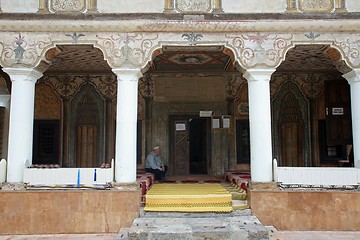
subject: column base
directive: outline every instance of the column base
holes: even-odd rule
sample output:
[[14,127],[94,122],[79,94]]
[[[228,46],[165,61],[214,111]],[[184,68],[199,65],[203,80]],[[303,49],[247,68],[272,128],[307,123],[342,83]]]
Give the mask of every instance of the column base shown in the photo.
[[249,189],[254,190],[279,190],[279,188],[276,182],[256,182],[250,181],[249,184]]
[[131,183],[124,183],[112,182],[111,184],[113,188],[117,190],[128,191],[136,191],[140,189],[140,182],[138,181]]
[[3,191],[25,191],[26,189],[27,184],[25,183],[13,183],[5,182],[4,184],[3,182],[1,186],[0,184],[0,189]]

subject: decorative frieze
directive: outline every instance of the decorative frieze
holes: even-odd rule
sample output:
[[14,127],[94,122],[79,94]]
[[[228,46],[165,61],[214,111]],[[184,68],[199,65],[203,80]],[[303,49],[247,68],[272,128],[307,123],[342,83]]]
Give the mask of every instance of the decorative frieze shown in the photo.
[[165,6],[164,13],[173,13],[192,14],[204,14],[212,12],[222,12],[222,0],[165,0]]
[[272,77],[270,86],[271,90],[271,96],[274,100],[278,94],[283,85],[287,83],[292,83],[298,86],[298,88],[306,98],[311,99],[315,99],[319,98],[322,93],[324,89],[324,81],[335,79],[338,77],[331,74],[316,74],[312,73],[308,74],[307,73],[301,74],[302,73],[290,74],[286,73],[280,74],[275,73]]
[[143,75],[139,80],[138,89],[141,96],[145,98],[153,98],[154,96],[154,76],[153,76],[150,74],[147,74]]
[[346,0],[288,0],[287,12],[292,12],[292,13],[296,12],[305,13],[323,13],[338,12],[336,13],[342,12],[346,12],[345,1]]
[[92,84],[103,98],[111,99],[116,97],[117,93],[117,79],[115,75],[85,76],[60,75],[58,76],[47,76],[42,78],[41,80],[50,84],[60,97],[67,99],[74,97],[78,93],[80,89],[83,84],[88,83]]
[[225,81],[226,87],[226,95],[227,99],[235,99],[239,88],[242,84],[246,83],[246,79],[240,74],[230,74],[226,76],[226,83]]

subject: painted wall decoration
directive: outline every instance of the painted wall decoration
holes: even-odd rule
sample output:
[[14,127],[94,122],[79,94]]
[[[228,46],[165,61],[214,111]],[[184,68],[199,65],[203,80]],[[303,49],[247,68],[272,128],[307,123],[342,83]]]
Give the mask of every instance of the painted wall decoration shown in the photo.
[[288,0],[288,3],[287,12],[291,12],[310,13],[329,13],[334,11],[335,12],[346,12],[345,0]]
[[84,0],[51,0],[50,3],[50,9],[55,12],[81,12],[85,10],[86,6],[86,1]]
[[176,2],[175,7],[177,11],[182,12],[198,12],[205,13],[210,11],[211,9],[211,1],[209,0],[176,0]]
[[165,6],[164,13],[186,13],[188,14],[199,13],[222,12],[222,0],[165,0]]

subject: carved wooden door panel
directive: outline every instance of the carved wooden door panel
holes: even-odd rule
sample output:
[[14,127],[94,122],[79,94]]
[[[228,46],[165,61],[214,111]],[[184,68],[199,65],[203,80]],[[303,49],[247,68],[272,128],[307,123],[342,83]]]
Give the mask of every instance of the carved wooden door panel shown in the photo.
[[350,95],[349,84],[344,80],[337,81],[326,81],[325,84],[326,115],[326,139],[328,145],[333,145],[352,144],[352,128],[350,106]]
[[304,125],[302,121],[302,117],[298,101],[294,95],[290,92],[284,96],[282,102],[280,112],[279,125],[280,147],[281,145],[280,158],[280,166],[305,166],[304,155]]
[[77,145],[76,156],[77,154],[76,161],[77,159],[76,166],[77,167],[96,167],[97,159],[97,129],[96,125],[79,125],[77,128],[77,139],[76,141]]
[[188,121],[186,120],[177,120],[173,121],[174,126],[173,127],[173,134],[174,138],[173,145],[173,169],[173,174],[176,175],[185,175],[189,174],[189,146],[188,137],[189,139],[188,132]]
[[280,132],[281,142],[281,157],[282,161],[281,165],[285,166],[292,167],[304,166],[304,162],[303,139],[303,127],[298,123],[285,123],[281,125]]

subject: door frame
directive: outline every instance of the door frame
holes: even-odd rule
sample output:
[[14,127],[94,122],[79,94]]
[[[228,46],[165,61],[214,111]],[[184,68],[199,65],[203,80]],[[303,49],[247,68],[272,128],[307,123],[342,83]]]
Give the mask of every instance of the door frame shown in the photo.
[[[193,114],[189,113],[191,114],[171,114],[168,116],[169,122],[169,127],[168,125],[169,133],[169,140],[168,138],[169,146],[169,171],[170,175],[174,175],[174,168],[175,164],[174,160],[175,150],[175,121],[182,121],[186,122],[186,127],[188,142],[187,151],[188,159],[188,163],[189,165],[187,175],[190,175],[190,144],[189,140],[190,134],[190,129],[189,125],[190,123],[190,119],[203,119],[197,114]],[[206,171],[208,174],[209,170],[209,164],[211,157],[211,129],[209,129],[210,120],[206,119],[207,121],[206,125],[207,131],[205,138],[206,138],[206,147],[207,148],[202,151],[206,151]]]

